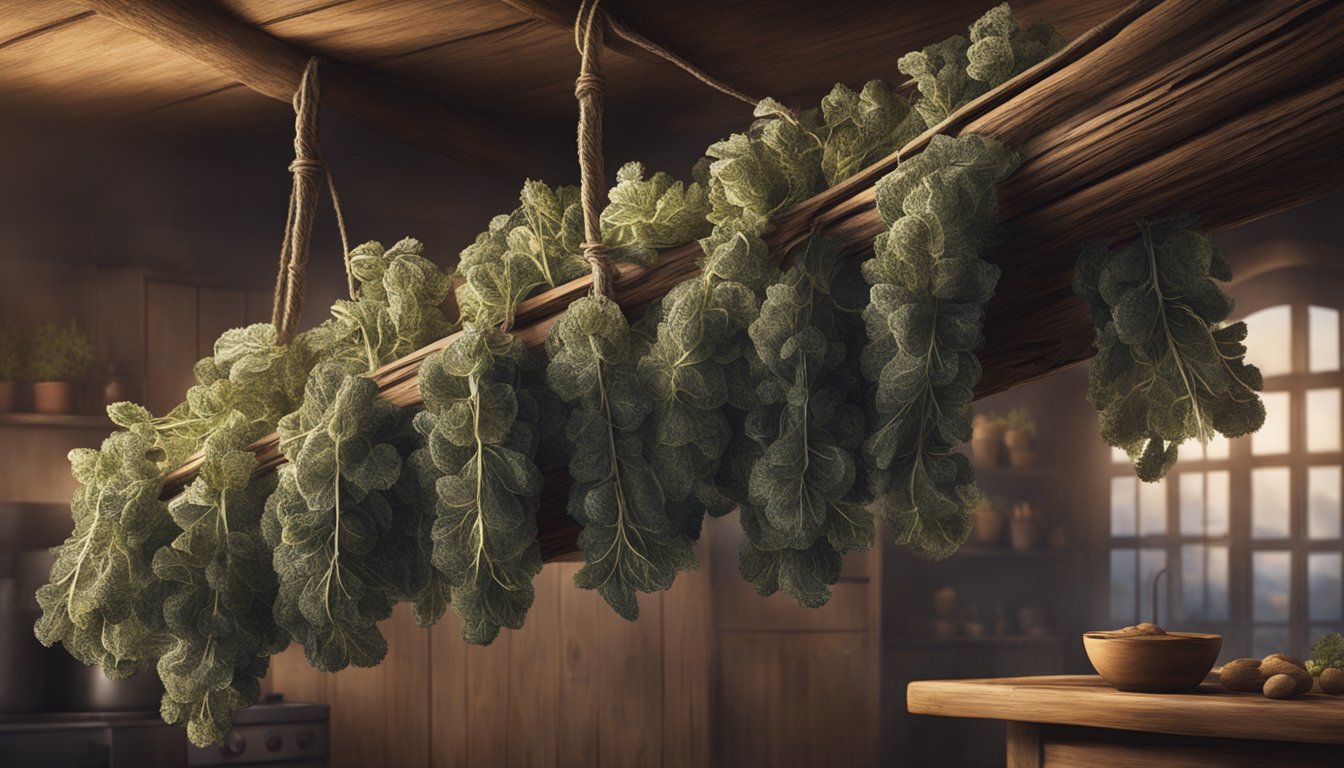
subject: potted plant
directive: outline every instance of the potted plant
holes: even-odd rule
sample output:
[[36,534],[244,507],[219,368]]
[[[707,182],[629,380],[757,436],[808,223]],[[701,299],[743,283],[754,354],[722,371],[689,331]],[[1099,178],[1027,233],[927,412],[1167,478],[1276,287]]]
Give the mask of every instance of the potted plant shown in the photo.
[[972,539],[977,546],[986,548],[997,547],[1000,542],[1004,525],[1004,518],[1002,514],[988,498],[982,498],[972,512]]
[[14,331],[6,329],[0,331],[0,413],[9,413],[15,410],[16,402],[17,380],[21,372],[20,344],[18,334]]
[[1024,501],[1014,504],[1012,511],[1012,518],[1010,524],[1010,535],[1013,548],[1018,551],[1028,551],[1036,548],[1039,540],[1043,525],[1043,520],[1038,510],[1029,502]]
[[61,327],[49,322],[41,324],[32,334],[25,369],[26,379],[33,383],[34,404],[36,412],[51,415],[72,413],[74,403],[73,382],[87,376],[94,359],[92,345],[88,337],[72,321],[69,326]]
[[1033,446],[1033,440],[1037,430],[1037,426],[1031,412],[1022,406],[1011,410],[1005,420],[1004,442],[1008,450],[1010,466],[1016,469],[1029,469],[1035,464],[1036,452]]
[[1003,438],[1006,428],[1006,421],[1001,417],[990,413],[976,415],[973,420],[973,434],[971,444],[973,465],[979,468],[995,468],[1001,463],[1003,450]]

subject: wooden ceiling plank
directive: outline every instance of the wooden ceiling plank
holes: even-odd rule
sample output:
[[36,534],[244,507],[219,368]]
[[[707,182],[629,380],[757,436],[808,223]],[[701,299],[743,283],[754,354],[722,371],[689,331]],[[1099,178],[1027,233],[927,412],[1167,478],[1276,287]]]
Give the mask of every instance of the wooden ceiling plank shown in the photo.
[[[528,143],[509,139],[507,131],[449,105],[422,90],[341,61],[326,60],[322,73],[322,97],[325,104],[354,116],[385,133],[476,168],[504,175],[524,175],[534,164]],[[80,0],[89,9],[150,40],[218,70],[268,97],[289,102],[310,54],[244,22],[208,0]]]
[[31,28],[0,41],[0,49],[24,42],[36,37],[61,29],[69,25],[91,17],[95,15],[91,10],[65,17]]

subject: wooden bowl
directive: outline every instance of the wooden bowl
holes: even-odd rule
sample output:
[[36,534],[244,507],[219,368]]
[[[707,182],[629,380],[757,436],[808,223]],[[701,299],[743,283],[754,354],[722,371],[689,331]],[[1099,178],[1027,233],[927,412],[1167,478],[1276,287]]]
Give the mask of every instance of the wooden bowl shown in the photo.
[[1132,692],[1184,692],[1196,689],[1212,668],[1221,649],[1222,635],[1194,633],[1169,633],[1162,635],[1117,636],[1102,632],[1091,632],[1083,634],[1083,643],[1090,661],[1100,676],[1118,690]]

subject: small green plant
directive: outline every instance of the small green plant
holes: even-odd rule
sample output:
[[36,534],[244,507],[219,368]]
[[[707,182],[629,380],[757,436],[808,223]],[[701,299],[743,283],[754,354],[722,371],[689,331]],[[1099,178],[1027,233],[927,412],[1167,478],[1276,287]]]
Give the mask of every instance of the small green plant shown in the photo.
[[1017,407],[1010,410],[1005,419],[1007,429],[1019,432],[1031,437],[1035,436],[1037,429],[1037,425],[1031,411],[1024,407]]
[[34,330],[30,342],[24,373],[26,379],[35,382],[77,380],[87,375],[93,364],[94,356],[91,342],[72,320],[69,326],[62,327],[49,322],[43,323]]
[[18,378],[22,367],[20,335],[12,329],[2,329],[0,333],[0,381],[11,381]]
[[1307,670],[1318,677],[1326,668],[1335,668],[1344,669],[1344,636],[1339,633],[1328,633],[1318,638],[1312,645],[1312,658],[1307,661]]

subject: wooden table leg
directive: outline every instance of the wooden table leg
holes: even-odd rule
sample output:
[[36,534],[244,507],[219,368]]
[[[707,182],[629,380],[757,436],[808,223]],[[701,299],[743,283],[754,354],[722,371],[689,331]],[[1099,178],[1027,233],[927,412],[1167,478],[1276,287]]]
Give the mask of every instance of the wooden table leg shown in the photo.
[[1006,725],[1006,756],[1007,768],[1039,768],[1043,767],[1040,726],[1035,723],[1008,721]]

